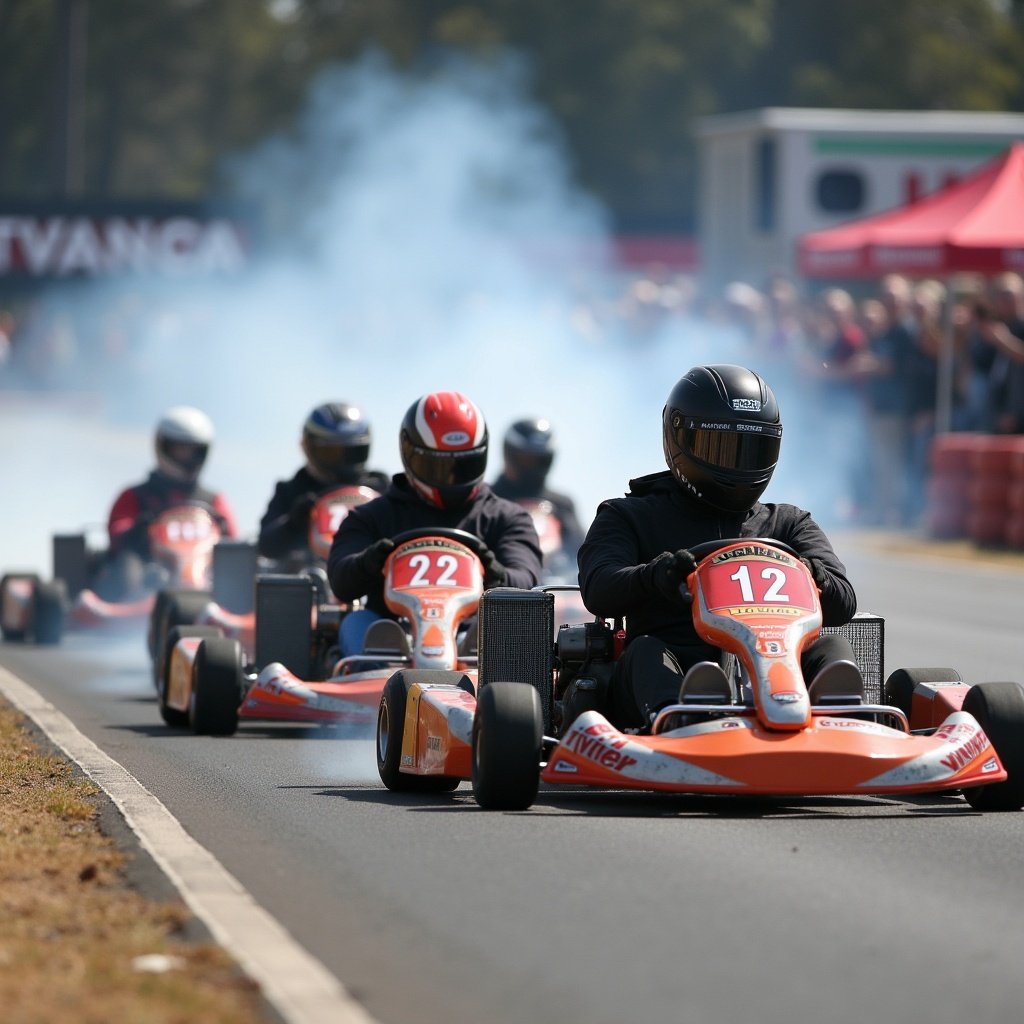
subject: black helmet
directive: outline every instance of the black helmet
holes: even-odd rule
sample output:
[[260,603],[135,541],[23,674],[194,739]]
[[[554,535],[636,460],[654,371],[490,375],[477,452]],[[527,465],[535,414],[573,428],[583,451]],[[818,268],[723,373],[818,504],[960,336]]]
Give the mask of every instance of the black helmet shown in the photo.
[[751,508],[768,485],[779,457],[782,426],[776,397],[762,378],[751,370],[735,365],[711,365],[694,367],[672,388],[663,411],[663,444],[667,464],[681,486],[716,509],[738,512]]
[[527,488],[542,489],[554,458],[555,451],[553,431],[549,422],[542,418],[527,418],[516,421],[508,428],[503,441],[503,456],[507,475]]
[[302,448],[308,460],[311,472],[325,482],[355,482],[364,470],[369,457],[371,437],[370,424],[357,407],[343,402],[332,402],[319,405],[310,412],[303,426]]
[[417,400],[407,411],[400,430],[400,455],[407,479],[424,500],[439,508],[450,509],[463,507],[477,495],[485,473],[488,449],[488,433],[484,417],[476,405],[460,392],[432,392]]

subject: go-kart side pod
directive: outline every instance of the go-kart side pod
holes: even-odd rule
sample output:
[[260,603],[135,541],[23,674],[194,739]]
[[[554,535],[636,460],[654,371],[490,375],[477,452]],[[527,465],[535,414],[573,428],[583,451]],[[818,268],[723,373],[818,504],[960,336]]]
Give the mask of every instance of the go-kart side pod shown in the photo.
[[388,679],[382,692],[378,710],[376,741],[377,764],[381,780],[389,790],[409,792],[446,792],[454,790],[466,775],[463,771],[445,775],[447,759],[441,749],[442,735],[448,733],[446,720],[430,735],[430,727],[421,719],[423,693],[435,690],[439,693],[446,693],[460,706],[472,702],[473,686],[468,676],[459,671],[427,670],[399,670]]
[[220,636],[203,639],[199,644],[192,667],[192,683],[189,707],[189,722],[195,734],[232,735],[237,731],[239,718],[238,709],[242,700],[245,686],[244,655],[241,644],[237,640]]
[[512,682],[494,682],[481,688],[473,725],[472,744],[472,779],[474,796],[479,806],[486,809],[523,810],[531,806],[536,798],[539,786],[541,753],[543,738],[543,715],[539,692],[531,684]]
[[973,686],[968,692],[963,703],[963,710],[974,716],[988,737],[1007,773],[1006,781],[964,790],[964,795],[969,804],[977,810],[988,811],[1020,810],[1024,805],[1024,689],[1017,682],[985,682]]

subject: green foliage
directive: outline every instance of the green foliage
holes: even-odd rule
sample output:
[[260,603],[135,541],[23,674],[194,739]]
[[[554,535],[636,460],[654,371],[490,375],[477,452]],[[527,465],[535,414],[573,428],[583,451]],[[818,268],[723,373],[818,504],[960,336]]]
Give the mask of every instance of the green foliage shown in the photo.
[[59,57],[59,12],[80,3],[88,10],[87,81],[80,102],[85,192],[92,195],[198,196],[215,189],[223,157],[285,127],[298,111],[312,77],[328,65],[355,58],[371,45],[401,66],[428,67],[449,49],[468,51],[483,60],[511,48],[528,58],[535,98],[549,108],[564,127],[580,182],[606,200],[625,222],[671,225],[691,217],[695,161],[692,131],[695,118],[710,113],[774,105],[928,109],[1009,110],[1024,108],[1024,3],[1015,0],[521,0],[136,0],[0,0],[0,192],[22,198],[60,192],[56,73]]

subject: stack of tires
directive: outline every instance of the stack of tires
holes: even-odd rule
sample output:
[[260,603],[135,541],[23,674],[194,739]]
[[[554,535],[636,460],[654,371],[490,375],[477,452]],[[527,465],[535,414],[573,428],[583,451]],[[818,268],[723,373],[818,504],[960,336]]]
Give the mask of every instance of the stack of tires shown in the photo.
[[977,545],[1002,547],[1010,543],[1008,534],[1011,520],[1010,503],[1012,472],[1016,461],[1024,452],[1024,437],[1009,435],[983,435],[983,442],[974,453],[972,461],[973,470],[969,489],[970,507],[968,518],[968,535]]
[[1008,516],[1006,541],[1009,546],[1018,550],[1024,549],[1024,444],[1012,454],[1010,462],[1010,481],[1008,491]]
[[985,445],[986,435],[967,433],[943,433],[934,437],[929,454],[929,476],[927,488],[926,527],[930,536],[945,539],[966,538],[969,532],[969,519],[972,509],[970,494],[974,474],[975,454]]

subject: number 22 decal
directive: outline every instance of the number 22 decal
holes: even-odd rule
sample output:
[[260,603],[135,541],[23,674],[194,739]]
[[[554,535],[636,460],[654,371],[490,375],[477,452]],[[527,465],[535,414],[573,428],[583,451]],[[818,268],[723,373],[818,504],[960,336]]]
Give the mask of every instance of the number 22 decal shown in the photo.
[[409,564],[415,570],[408,586],[453,586],[457,584],[455,573],[458,566],[458,561],[453,555],[443,554],[437,557],[436,566],[441,572],[436,581],[431,581],[426,574],[432,566],[431,557],[425,554],[415,554],[410,557]]
[[[772,581],[760,601],[769,602],[788,603],[791,598],[780,589],[786,582],[786,574],[781,568],[770,566],[763,569],[760,574],[761,580]],[[739,583],[743,601],[751,603],[756,601],[747,565],[741,565],[729,579]]]

